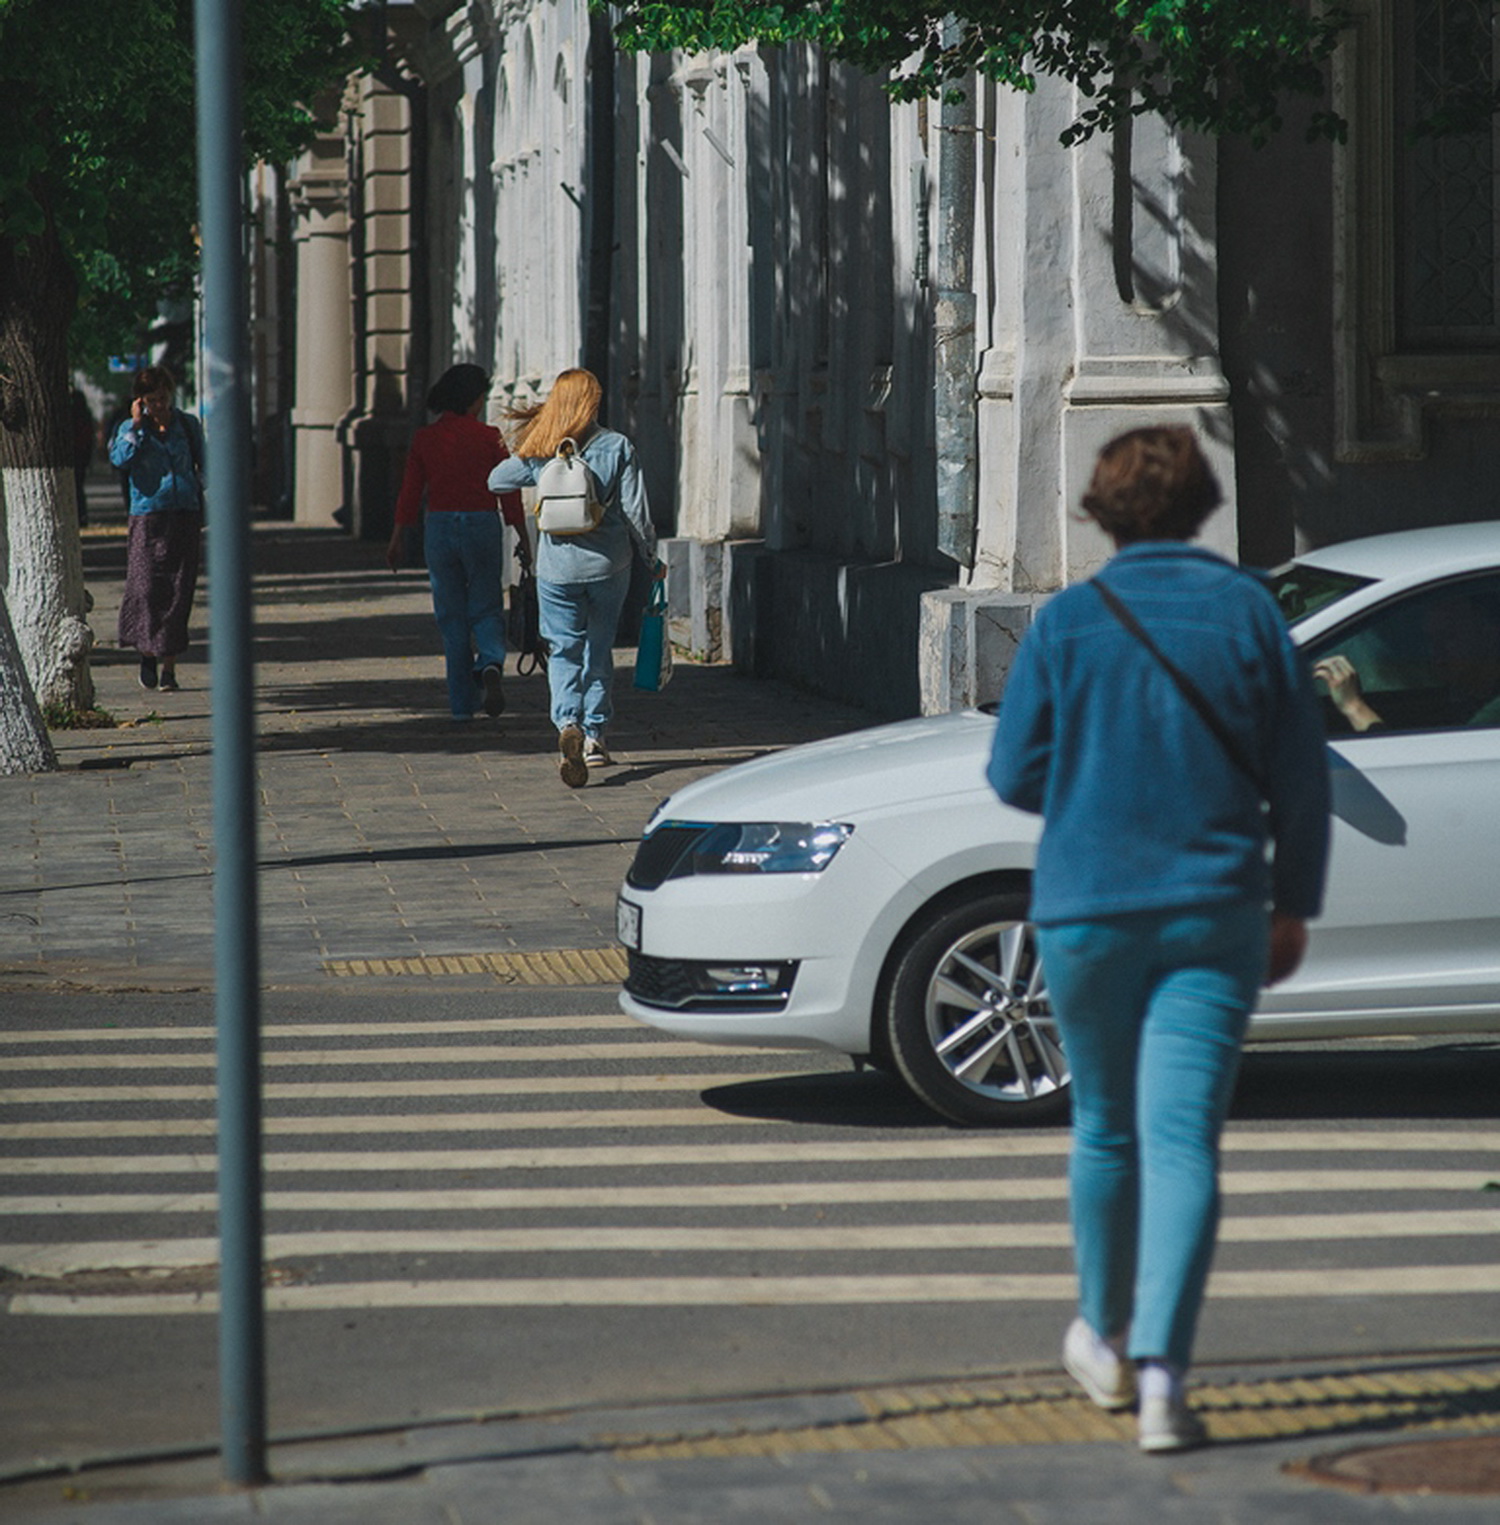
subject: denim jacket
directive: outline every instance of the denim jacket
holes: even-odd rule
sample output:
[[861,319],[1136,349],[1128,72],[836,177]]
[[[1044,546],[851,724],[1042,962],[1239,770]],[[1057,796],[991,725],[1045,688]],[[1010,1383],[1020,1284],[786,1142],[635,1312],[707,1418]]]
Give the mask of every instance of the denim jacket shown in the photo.
[[1267,902],[1295,917],[1315,917],[1321,905],[1329,835],[1329,765],[1321,717],[1305,661],[1293,645],[1272,596],[1258,580],[1208,550],[1174,541],[1128,545],[1100,574],[1161,648],[1203,692],[1265,784],[1263,794],[1231,763],[1223,747],[1156,660],[1113,616],[1090,584],[1072,586],[1048,600],[1021,644],[1001,702],[988,778],[1001,800],[1045,818],[1033,885],[1032,916],[1041,924],[1244,900]]
[[197,418],[174,408],[164,436],[149,428],[142,429],[130,418],[121,423],[109,447],[110,464],[127,472],[130,488],[130,512],[132,516],[158,512],[201,512],[203,508],[201,477],[204,447],[202,426]]
[[[556,584],[600,581],[630,567],[633,551],[650,566],[656,557],[656,535],[635,450],[625,435],[598,427],[580,447],[583,461],[595,478],[597,492],[606,509],[596,529],[577,536],[540,535],[537,575],[540,580]],[[497,465],[488,477],[488,488],[496,494],[534,485],[546,460],[513,456]]]

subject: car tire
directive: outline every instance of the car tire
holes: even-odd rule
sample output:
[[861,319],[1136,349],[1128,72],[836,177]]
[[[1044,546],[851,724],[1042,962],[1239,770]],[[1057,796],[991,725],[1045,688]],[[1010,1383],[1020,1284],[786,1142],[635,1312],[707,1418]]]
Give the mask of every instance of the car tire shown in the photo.
[[883,1040],[902,1079],[925,1104],[951,1120],[969,1126],[1035,1125],[1055,1122],[1067,1117],[1069,1072],[1051,1013],[1024,892],[988,892],[963,900],[938,901],[912,924],[896,956],[883,1007]]

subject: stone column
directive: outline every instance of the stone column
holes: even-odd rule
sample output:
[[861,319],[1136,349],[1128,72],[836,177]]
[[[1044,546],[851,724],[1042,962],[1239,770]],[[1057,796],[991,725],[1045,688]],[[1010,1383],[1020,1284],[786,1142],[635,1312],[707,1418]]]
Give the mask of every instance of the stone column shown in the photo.
[[305,525],[333,526],[345,499],[343,449],[335,430],[353,404],[352,301],[349,242],[348,185],[343,135],[331,132],[320,136],[298,163],[289,187],[293,208],[297,279],[296,386],[292,420],[294,458],[294,520]]
[[1214,148],[1209,140],[1186,140],[1155,117],[1135,118],[1126,130],[1065,149],[1058,138],[1081,107],[1071,87],[1043,80],[1033,95],[996,94],[993,123],[997,149],[976,251],[976,268],[990,271],[988,347],[979,355],[980,499],[975,571],[962,587],[923,599],[922,708],[929,713],[997,697],[1030,607],[1101,567],[1113,548],[1077,508],[1098,450],[1111,437],[1135,426],[1182,422],[1195,426],[1225,490],[1226,504],[1210,520],[1202,540],[1230,557],[1236,554],[1232,425],[1218,351]]
[[[1237,554],[1232,417],[1219,354],[1216,225],[1216,150],[1212,139],[1185,135],[1147,114],[1074,150],[1078,231],[1074,257],[1078,349],[1064,394],[1062,460],[1065,502],[1076,506],[1100,446],[1125,429],[1177,422],[1194,426],[1224,489],[1225,503],[1208,522],[1199,540],[1233,559]],[[1068,583],[1092,574],[1113,550],[1092,524],[1079,524],[1076,512],[1065,522],[1063,580]]]
[[426,256],[418,218],[413,160],[413,107],[406,95],[368,77],[361,82],[358,122],[361,174],[356,210],[360,220],[357,325],[353,351],[357,365],[356,401],[342,434],[349,466],[345,479],[352,532],[361,538],[380,541],[389,537],[411,426],[410,384],[419,341],[413,295]]

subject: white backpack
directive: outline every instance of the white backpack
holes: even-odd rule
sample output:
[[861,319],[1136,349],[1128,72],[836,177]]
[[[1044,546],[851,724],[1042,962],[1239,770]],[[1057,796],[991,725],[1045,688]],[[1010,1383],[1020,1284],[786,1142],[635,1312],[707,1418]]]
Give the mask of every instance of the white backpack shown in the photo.
[[585,534],[596,528],[603,517],[604,505],[599,499],[593,475],[583,460],[575,440],[569,437],[561,441],[555,455],[538,472],[534,503],[539,529],[544,533],[556,536],[569,536]]

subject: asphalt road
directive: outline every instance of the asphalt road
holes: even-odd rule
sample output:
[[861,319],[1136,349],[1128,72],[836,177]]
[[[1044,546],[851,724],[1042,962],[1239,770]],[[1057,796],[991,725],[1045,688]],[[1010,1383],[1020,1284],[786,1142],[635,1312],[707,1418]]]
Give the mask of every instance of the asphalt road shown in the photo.
[[[473,980],[349,981],[266,996],[270,1419],[273,1432],[354,1431],[408,1419],[1052,1369],[1070,1298],[1062,1129],[969,1134],[933,1119],[892,1082],[827,1056],[714,1049],[670,1042],[618,1018],[607,990],[516,990]],[[77,995],[7,992],[0,1083],[0,1466],[217,1438],[210,1000],[205,995]],[[1491,1276],[1500,1217],[1500,1043],[1426,1040],[1251,1050],[1226,1143],[1226,1226],[1198,1354],[1206,1364],[1493,1348],[1493,1293],[1461,1289]]]

